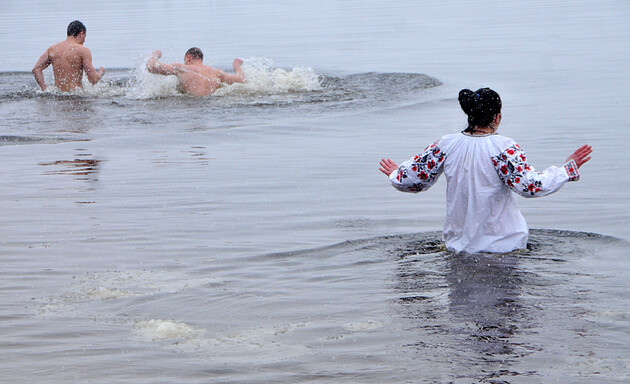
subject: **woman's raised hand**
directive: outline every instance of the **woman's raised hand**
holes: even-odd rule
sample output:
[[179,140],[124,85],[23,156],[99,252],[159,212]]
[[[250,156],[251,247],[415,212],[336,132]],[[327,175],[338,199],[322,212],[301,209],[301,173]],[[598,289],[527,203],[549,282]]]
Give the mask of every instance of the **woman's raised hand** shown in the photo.
[[591,159],[590,155],[592,152],[592,147],[589,145],[584,145],[578,149],[571,155],[567,158],[566,162],[569,162],[570,160],[574,160],[578,168],[585,163]]
[[381,159],[381,160],[379,164],[380,165],[379,170],[383,173],[389,177],[390,174],[394,171],[398,169],[398,165],[390,159],[389,158],[387,159]]

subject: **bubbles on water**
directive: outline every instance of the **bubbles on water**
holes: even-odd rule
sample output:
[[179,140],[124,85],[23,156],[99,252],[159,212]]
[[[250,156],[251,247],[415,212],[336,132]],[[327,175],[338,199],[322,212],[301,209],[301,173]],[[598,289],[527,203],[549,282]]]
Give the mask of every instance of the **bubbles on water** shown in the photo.
[[102,309],[107,312],[107,308],[96,308],[93,304],[97,301],[109,301],[139,297],[149,297],[158,293],[173,294],[189,289],[212,286],[220,286],[225,283],[221,280],[210,277],[203,277],[195,278],[183,273],[176,272],[145,270],[117,271],[91,272],[76,278],[76,282],[58,295],[45,298],[38,311],[41,316],[66,316],[73,314],[88,316],[93,316]]
[[103,300],[110,300],[135,296],[135,294],[129,291],[112,288],[102,287],[97,287],[99,288],[92,289],[85,292],[85,298],[91,298]]
[[178,322],[171,320],[152,319],[147,321],[140,321],[135,323],[133,327],[135,334],[146,339],[154,341],[158,341],[178,339],[191,339],[196,337],[203,332],[183,322]]
[[384,326],[383,322],[375,320],[367,320],[367,321],[345,324],[344,329],[352,331],[366,331],[375,330],[383,327]]

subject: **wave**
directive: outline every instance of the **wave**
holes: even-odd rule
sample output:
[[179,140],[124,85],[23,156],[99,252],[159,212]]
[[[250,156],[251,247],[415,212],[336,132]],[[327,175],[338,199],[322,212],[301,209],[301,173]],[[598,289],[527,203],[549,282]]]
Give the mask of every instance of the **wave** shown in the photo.
[[[308,66],[298,66],[288,69],[276,67],[271,59],[258,57],[246,59],[242,67],[247,83],[223,86],[211,96],[199,98],[190,96],[181,91],[175,76],[162,76],[149,73],[146,69],[147,56],[131,69],[115,69],[107,71],[104,79],[92,86],[84,77],[83,88],[70,92],[61,92],[52,85],[45,91],[39,90],[35,84],[30,73],[0,73],[0,77],[8,77],[0,86],[0,101],[17,101],[39,97],[69,99],[94,99],[122,101],[191,98],[203,103],[215,103],[220,106],[230,105],[271,106],[320,103],[338,103],[344,106],[374,102],[387,102],[401,98],[412,97],[423,90],[441,85],[440,81],[427,75],[416,73],[381,73],[373,72],[342,75],[320,73]],[[51,70],[44,73],[48,84],[53,83]]]

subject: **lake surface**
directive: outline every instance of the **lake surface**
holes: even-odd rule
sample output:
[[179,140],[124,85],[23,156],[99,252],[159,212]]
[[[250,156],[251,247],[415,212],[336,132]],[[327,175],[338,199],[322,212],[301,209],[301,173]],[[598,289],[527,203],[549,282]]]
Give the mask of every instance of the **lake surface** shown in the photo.
[[[412,1],[370,2],[324,0],[319,2],[113,1],[107,3],[15,1],[0,2],[0,173],[3,178],[0,249],[0,382],[87,383],[625,383],[630,381],[630,266],[630,182],[624,170],[630,161],[627,114],[630,109],[630,3],[623,1],[527,1],[515,3],[480,1],[457,4]],[[381,156],[404,161],[444,134],[463,130],[466,120],[456,100],[459,89],[490,86],[504,100],[501,133],[518,141],[538,169],[560,164],[582,143],[594,146],[593,159],[581,169],[581,180],[544,199],[520,199],[519,204],[531,228],[529,249],[503,255],[454,255],[445,251],[440,232],[443,223],[445,179],[418,196],[398,193],[377,169]],[[75,18],[85,22],[95,65],[107,68],[101,83],[74,94],[39,91],[29,70],[48,46],[65,38],[66,25]],[[224,88],[212,97],[194,98],[179,94],[174,79],[147,74],[144,65],[152,50],[162,49],[165,62],[181,61],[190,46],[201,47],[208,63],[228,71],[235,56],[244,59],[248,84]]]

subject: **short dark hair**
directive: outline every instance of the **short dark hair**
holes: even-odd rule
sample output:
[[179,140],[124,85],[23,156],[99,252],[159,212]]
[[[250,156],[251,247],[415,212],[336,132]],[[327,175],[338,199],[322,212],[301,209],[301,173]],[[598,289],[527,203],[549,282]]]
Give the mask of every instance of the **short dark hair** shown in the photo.
[[75,37],[82,32],[86,32],[86,28],[84,24],[81,22],[77,20],[75,20],[70,23],[67,28],[67,36],[73,36]]
[[492,122],[497,114],[501,112],[502,103],[500,97],[497,92],[489,88],[481,88],[474,92],[468,89],[464,89],[459,92],[458,100],[462,109],[468,116],[468,127],[465,131],[470,131],[476,126],[482,127],[489,126]]
[[190,55],[191,57],[195,59],[199,59],[203,60],[203,53],[200,48],[194,47],[192,48],[190,48],[186,53],[186,55]]

